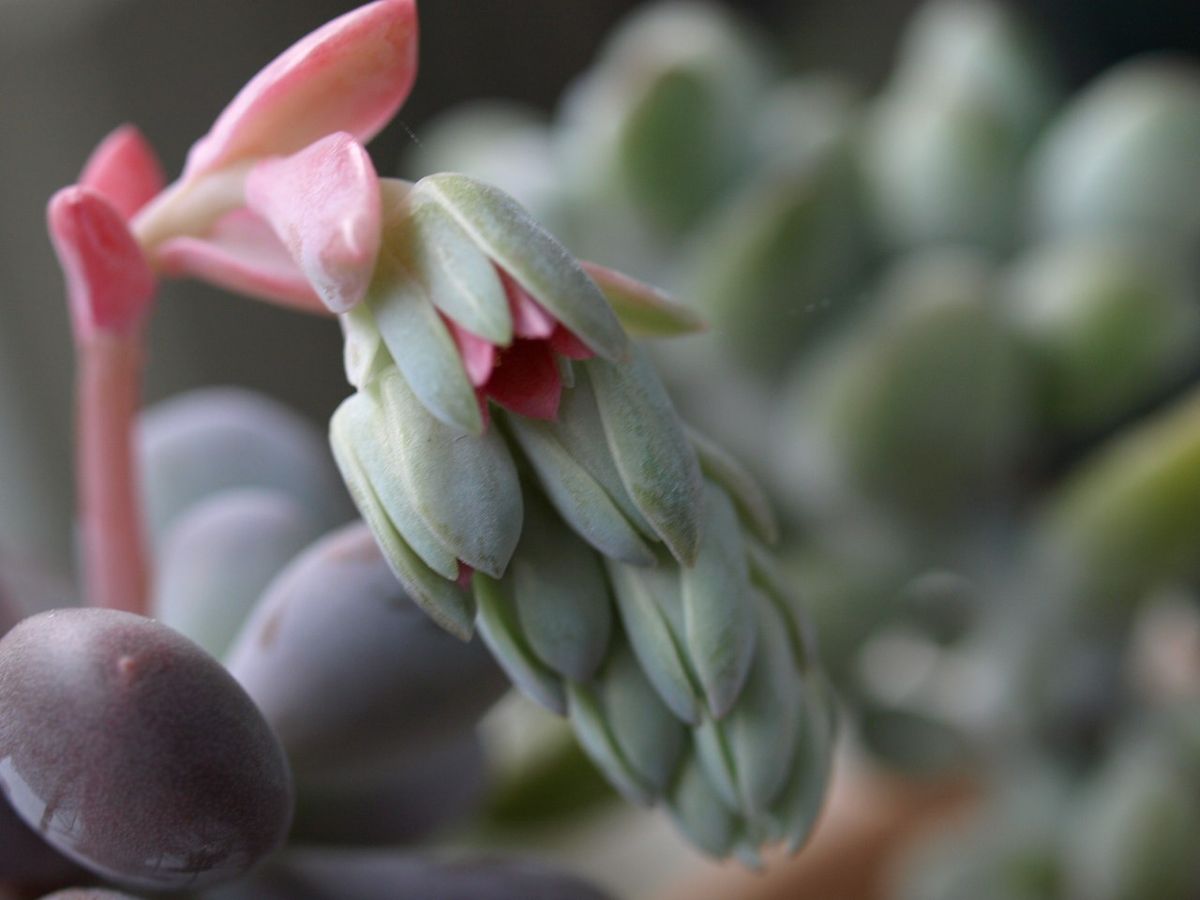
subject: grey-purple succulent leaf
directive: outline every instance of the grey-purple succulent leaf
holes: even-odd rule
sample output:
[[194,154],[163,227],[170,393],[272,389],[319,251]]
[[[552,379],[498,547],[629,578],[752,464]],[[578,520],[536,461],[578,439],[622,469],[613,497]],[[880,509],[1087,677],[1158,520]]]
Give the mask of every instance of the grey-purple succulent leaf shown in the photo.
[[690,566],[695,560],[700,541],[703,486],[698,460],[657,372],[642,352],[634,347],[628,360],[618,365],[595,359],[584,364],[594,391],[610,452],[631,499],[680,563]]
[[44,896],[39,900],[141,900],[133,895],[108,889],[93,887],[67,888]]
[[689,755],[683,761],[667,799],[667,808],[678,829],[699,849],[714,857],[725,857],[730,853],[738,837],[739,822],[716,793],[694,756]]
[[459,572],[458,559],[415,510],[403,480],[397,475],[398,465],[377,386],[373,383],[346,399],[336,412],[344,438],[349,443],[386,515],[405,542],[429,568],[445,579],[456,580]]
[[683,724],[665,704],[648,680],[629,647],[623,642],[615,642],[604,667],[592,685],[601,712],[618,749],[629,767],[656,797],[665,794],[671,783],[687,743],[687,733]]
[[779,537],[779,527],[770,503],[760,485],[738,460],[713,441],[690,426],[685,426],[685,430],[698,458],[702,474],[727,492],[735,505],[741,520],[757,538],[769,545],[775,543]]
[[803,688],[804,699],[803,712],[797,724],[798,732],[797,756],[792,767],[792,775],[766,818],[771,839],[785,841],[788,854],[795,854],[803,848],[813,831],[824,804],[832,776],[837,720],[835,700],[832,689],[823,674],[814,671],[805,676]]
[[80,879],[81,871],[79,866],[57,851],[17,814],[4,796],[0,793],[0,884],[43,885],[56,885]]
[[330,440],[334,455],[345,482],[363,519],[369,528],[390,569],[410,598],[436,623],[462,641],[469,640],[473,632],[476,610],[472,594],[431,569],[405,541],[388,515],[355,451],[353,442],[348,434],[347,416],[353,408],[351,396],[335,411],[330,424]]
[[614,611],[604,567],[597,554],[569,529],[542,498],[531,492],[525,495],[525,519],[523,533],[510,565],[508,577],[515,603],[518,624],[530,648],[542,662],[564,677],[577,681],[585,681],[593,677],[605,658],[613,628]]
[[553,425],[516,416],[504,416],[510,432],[532,467],[545,494],[571,528],[605,556],[639,565],[648,565],[654,563],[655,556],[634,526],[604,489],[587,470],[559,441]]
[[292,780],[283,749],[252,701],[220,664],[178,633],[153,620],[114,610],[69,608],[26,618],[0,642],[0,786],[19,815],[64,854],[115,883],[159,890],[189,889],[239,876],[283,842],[292,816]]
[[473,730],[448,736],[444,741],[386,758],[367,767],[351,766],[327,773],[298,775],[296,819],[288,839],[292,846],[315,844],[343,846],[392,846],[416,843],[469,816],[484,800],[488,781],[486,761],[481,740]]
[[705,490],[702,534],[695,565],[680,568],[680,584],[684,623],[684,634],[689,660],[704,690],[709,714],[719,720],[732,708],[742,690],[755,657],[758,627],[741,527],[732,502],[723,490],[709,483]]
[[463,433],[430,415],[398,371],[382,375],[378,382],[389,449],[394,465],[394,475],[410,498],[413,507],[429,528],[461,561],[497,579],[503,575],[521,534],[523,512],[522,495],[515,464],[503,439],[494,428],[478,436]]
[[442,313],[467,331],[497,346],[508,346],[513,338],[513,324],[505,289],[492,262],[448,212],[438,204],[417,202],[411,206],[411,227],[413,231],[412,262],[413,270],[433,303]]
[[666,559],[653,567],[637,567],[610,560],[607,566],[621,621],[634,653],[647,677],[665,703],[682,721],[694,725],[701,721],[703,705],[701,694],[689,669],[683,645],[682,601],[677,567]]
[[612,900],[605,892],[576,877],[535,862],[516,859],[483,858],[452,861],[430,859],[394,851],[333,849],[291,852],[267,863],[248,879],[204,894],[204,900],[396,900],[400,898],[435,900]]
[[162,543],[155,573],[152,610],[154,617],[190,638],[213,657],[222,657],[255,603],[276,573],[320,533],[309,512],[289,496],[277,490],[254,488],[224,490],[194,505],[175,521]]
[[448,213],[484,253],[511,275],[536,301],[601,358],[616,361],[623,359],[629,346],[627,337],[604,296],[571,254],[508,195],[496,188],[461,174],[444,173],[425,177],[414,186],[411,196],[412,205],[435,204]]
[[279,736],[299,774],[356,766],[433,745],[467,732],[508,686],[487,652],[478,642],[463,643],[440,628],[413,604],[393,574],[367,526],[357,522],[324,537],[301,554],[276,577],[249,618],[227,656],[227,665]]
[[554,427],[555,434],[568,453],[583,466],[604,489],[626,517],[643,537],[651,541],[659,541],[658,535],[629,496],[608,446],[598,406],[585,366],[579,365],[574,374],[575,387],[564,392],[560,401],[558,417]]
[[304,506],[322,529],[344,523],[353,516],[353,509],[320,431],[303,418],[270,398],[240,388],[207,388],[185,393],[153,406],[140,417],[137,441],[142,473],[142,493],[149,533],[156,542],[162,538],[175,518],[194,503],[219,490],[237,487],[278,488]]
[[379,258],[365,302],[381,337],[397,367],[422,405],[436,418],[459,431],[477,435],[484,431],[483,418],[455,340],[413,267],[413,245],[416,239],[406,198],[394,182],[384,182],[384,238]]
[[508,583],[497,581],[478,571],[473,577],[474,594],[478,611],[476,624],[480,635],[514,685],[531,699],[557,715],[565,715],[567,711],[567,699],[564,685],[560,676],[540,659],[530,646],[520,626],[515,603],[509,592],[511,587]]

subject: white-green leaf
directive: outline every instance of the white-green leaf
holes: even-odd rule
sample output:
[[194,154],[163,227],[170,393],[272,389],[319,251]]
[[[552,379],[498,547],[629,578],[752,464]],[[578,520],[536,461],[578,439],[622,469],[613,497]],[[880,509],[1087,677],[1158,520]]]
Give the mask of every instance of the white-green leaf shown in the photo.
[[581,541],[539,497],[526,496],[524,531],[509,569],[520,627],[532,650],[543,662],[562,675],[577,681],[585,681],[593,677],[604,659],[612,630],[613,609],[604,568],[594,551]]
[[475,605],[471,595],[429,568],[411,549],[397,532],[373,489],[345,431],[344,403],[335,413],[331,422],[331,443],[335,459],[357,508],[372,532],[389,566],[408,594],[436,623],[464,641],[472,637]]
[[616,789],[631,802],[646,806],[651,805],[656,799],[654,793],[642,781],[624,757],[607,723],[596,694],[590,686],[568,682],[567,690],[569,718],[581,745],[587,754]]
[[416,236],[406,198],[393,192],[384,194],[384,228],[383,241],[375,271],[365,302],[388,350],[421,402],[442,421],[470,434],[482,433],[484,426],[478,403],[456,343],[432,302],[427,289],[417,278],[414,261]]
[[615,647],[597,681],[596,690],[610,730],[623,757],[642,780],[657,794],[664,794],[671,783],[686,745],[687,736],[683,724],[666,706],[651,684],[627,645],[620,643]]
[[387,436],[396,460],[397,475],[417,514],[457,557],[478,570],[499,578],[505,570],[520,536],[523,515],[522,498],[516,467],[504,442],[494,428],[481,435],[464,434],[432,416],[418,400],[398,371],[378,378],[379,394],[387,422]]
[[715,857],[727,856],[737,838],[737,822],[714,791],[694,757],[688,757],[681,766],[681,770],[669,796],[668,809],[678,828],[701,850]]
[[700,540],[703,487],[698,461],[660,379],[643,353],[635,349],[629,361],[618,366],[598,359],[586,363],[610,451],[632,500],[680,562],[688,566],[695,560]]
[[545,493],[558,512],[575,531],[605,556],[640,565],[651,565],[656,557],[611,498],[589,473],[559,442],[553,424],[534,421],[520,416],[506,416],[505,420],[512,434],[532,466]]
[[737,785],[737,778],[727,737],[721,724],[706,716],[701,724],[693,730],[694,743],[696,758],[717,795],[731,812],[740,814],[742,806]]
[[668,707],[683,721],[693,725],[700,723],[702,702],[688,670],[675,619],[681,618],[681,603],[678,576],[672,565],[661,563],[653,568],[632,566],[609,560],[608,569],[621,619],[633,650],[647,677]]
[[718,720],[730,710],[742,689],[755,654],[757,627],[742,532],[732,503],[722,489],[709,484],[705,489],[704,526],[698,555],[694,566],[680,568],[680,579],[686,643],[692,666],[704,689],[710,714]]
[[558,715],[566,715],[567,701],[563,684],[557,675],[540,661],[529,647],[520,627],[512,601],[505,593],[501,584],[481,573],[474,573],[473,584],[478,610],[477,624],[480,634],[500,665],[519,689],[533,700]]
[[414,269],[436,307],[466,330],[496,345],[507,346],[513,338],[512,322],[505,290],[492,262],[444,208],[417,195],[411,207],[412,223],[415,230]]
[[609,360],[620,360],[625,354],[628,342],[619,322],[603,295],[569,252],[508,195],[496,188],[460,174],[444,173],[423,178],[413,189],[414,202],[435,202],[445,209],[487,255],[502,267],[551,314],[598,355]]
[[343,432],[353,448],[355,457],[392,525],[424,563],[444,578],[453,581],[457,579],[459,570],[458,557],[429,527],[413,506],[401,473],[403,462],[397,458],[397,450],[389,436],[386,424],[386,415],[374,384],[344,400],[338,412]]
[[725,489],[733,500],[742,519],[763,542],[773,545],[779,538],[778,524],[766,495],[754,477],[729,453],[693,428],[685,425],[686,432],[697,454],[701,470],[710,479]]
[[620,272],[592,262],[581,261],[581,266],[605,296],[621,324],[628,333],[636,337],[672,337],[704,331],[707,326],[700,316],[659,289]]
[[347,381],[356,388],[361,390],[393,363],[368,306],[362,302],[338,318],[342,327],[344,342],[343,358]]

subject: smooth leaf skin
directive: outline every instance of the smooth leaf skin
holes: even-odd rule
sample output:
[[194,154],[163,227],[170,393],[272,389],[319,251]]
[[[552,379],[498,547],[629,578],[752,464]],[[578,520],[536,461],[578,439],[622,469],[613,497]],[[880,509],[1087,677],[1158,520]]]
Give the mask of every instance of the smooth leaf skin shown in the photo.
[[455,581],[459,574],[459,564],[455,553],[434,533],[414,508],[403,481],[395,474],[399,465],[387,429],[387,421],[378,392],[373,385],[345,399],[337,412],[338,426],[370,486],[371,491],[381,504],[381,511],[407,544],[429,568],[445,579]]
[[400,372],[393,370],[378,378],[379,400],[384,412],[389,451],[395,461],[393,477],[400,480],[417,514],[455,556],[473,568],[497,578],[503,574],[516,547],[522,527],[523,504],[516,466],[502,438],[494,428],[480,435],[465,434],[434,417],[419,401]]
[[102,609],[56,610],[23,620],[0,643],[0,786],[25,822],[36,823],[50,844],[93,871],[120,883],[160,890],[190,888],[238,876],[284,841],[292,813],[292,781],[282,747],[252,702],[220,664],[168,627],[132,614]]
[[477,626],[481,636],[500,665],[515,685],[531,699],[557,715],[565,715],[567,711],[567,699],[562,679],[536,656],[520,628],[515,606],[504,585],[491,579],[483,573],[475,573],[473,580],[474,593],[478,609]]
[[433,203],[416,203],[411,207],[412,227],[414,231],[413,259],[416,275],[425,287],[432,302],[445,315],[466,330],[494,345],[507,346],[513,340],[513,325],[503,284],[493,263],[444,209]]
[[742,689],[755,656],[757,632],[748,566],[741,528],[731,501],[722,489],[708,484],[705,491],[703,532],[695,566],[680,568],[680,583],[687,654],[706,694],[708,713],[719,720],[731,709]]
[[413,188],[413,204],[435,203],[448,212],[486,254],[527,291],[535,300],[600,357],[615,361],[623,359],[627,351],[628,341],[617,319],[600,291],[566,249],[537,223],[513,199],[496,188],[463,175],[444,173],[423,178]]
[[399,898],[424,898],[440,900],[612,900],[607,894],[577,878],[537,863],[518,859],[468,858],[456,862],[436,861],[393,851],[328,850],[290,853],[262,867],[249,879],[205,894],[205,900],[395,900]]
[[720,858],[729,855],[737,838],[737,822],[710,785],[695,758],[689,755],[683,762],[667,800],[667,808],[680,831],[698,848],[709,855]]
[[703,319],[693,311],[677,302],[663,291],[616,270],[588,261],[580,261],[580,265],[605,296],[625,331],[635,337],[673,337],[699,332],[707,329]]
[[282,492],[253,488],[222,491],[194,505],[172,526],[162,544],[153,593],[153,617],[180,632],[218,659],[225,653],[248,614],[276,573],[321,533],[304,508]]
[[655,567],[636,567],[609,560],[607,566],[621,620],[634,652],[645,674],[662,699],[675,715],[688,724],[698,725],[702,717],[702,703],[682,651],[682,605],[678,575],[673,566],[663,560]]
[[267,220],[307,279],[330,310],[339,314],[349,311],[363,299],[370,283],[381,241],[381,199],[377,175],[367,152],[351,135],[341,132],[327,136],[291,156],[270,158],[259,162],[246,177],[246,205]]
[[477,398],[451,330],[434,305],[427,289],[417,277],[415,258],[417,238],[409,212],[407,185],[384,182],[383,243],[366,302],[383,342],[413,391],[430,413],[448,425],[471,434],[482,434],[484,423]]
[[359,511],[374,537],[390,569],[413,601],[437,624],[462,641],[470,641],[476,612],[473,596],[456,583],[448,580],[425,564],[395,528],[355,450],[352,430],[347,419],[352,415],[354,397],[350,397],[336,410],[331,420],[330,441],[337,464]]
[[476,733],[467,731],[409,754],[388,757],[381,763],[364,768],[350,767],[323,775],[300,776],[295,820],[288,840],[294,845],[383,846],[415,843],[469,816],[483,801],[488,779],[483,747]]
[[99,193],[87,187],[73,186],[58,191],[51,199],[47,211],[47,222],[52,243],[65,276],[74,332],[77,341],[90,339],[98,335],[127,336],[138,332],[149,313],[156,291],[156,278],[120,212]]
[[597,555],[575,535],[541,499],[527,494],[525,500],[525,521],[521,539],[510,565],[509,577],[520,628],[534,653],[544,662],[560,674],[575,681],[586,681],[594,675],[604,660],[613,628],[613,608],[603,565]]
[[183,178],[191,182],[208,173],[243,159],[292,153],[333,132],[346,131],[365,144],[388,122],[406,99],[417,74],[417,17],[415,0],[379,0],[350,11],[301,39],[252,78],[218,117],[210,131],[191,148]]
[[464,643],[440,629],[406,595],[386,563],[368,528],[357,522],[324,537],[295,559],[270,585],[229,652],[226,664],[275,730],[299,773],[366,765],[370,761],[414,750],[467,731],[506,688],[503,678],[480,643]]
[[627,644],[617,643],[593,687],[608,728],[618,749],[630,768],[654,795],[660,796],[667,791],[686,746],[686,731],[682,723],[663,702],[647,678]]
[[150,535],[160,541],[175,518],[202,498],[227,488],[257,487],[278,489],[298,501],[322,529],[347,521],[354,512],[322,434],[305,419],[266,396],[239,388],[207,388],[184,393],[155,405],[142,414],[139,424],[138,443],[143,480],[142,489]]
[[649,807],[656,799],[655,794],[628,762],[616,742],[614,736],[605,719],[604,712],[594,691],[590,685],[568,682],[567,687],[568,705],[567,714],[577,738],[586,753],[607,779],[629,802]]
[[268,301],[292,309],[317,314],[327,314],[327,309],[304,273],[289,254],[287,249],[265,220],[247,208],[239,207],[220,216],[203,236],[182,235],[165,240],[155,248],[155,262],[163,273],[177,278],[186,277],[196,278],[228,291]]
[[599,359],[584,363],[595,394],[609,449],[632,500],[682,565],[694,564],[699,549],[703,487],[698,461],[659,377],[643,353],[635,349],[629,361],[617,366]]
[[129,220],[164,188],[165,179],[161,165],[153,149],[135,126],[126,123],[108,134],[91,153],[79,177],[79,185],[95,191],[105,198],[124,219]]
[[543,491],[565,521],[586,541],[606,556],[634,564],[647,565],[654,563],[654,555],[632,524],[620,510],[611,497],[557,439],[553,424],[532,421],[517,416],[505,417],[511,433],[535,472]]
[[749,527],[758,538],[769,545],[779,540],[779,526],[769,501],[761,486],[739,461],[714,442],[693,428],[685,425],[686,432],[697,454],[701,470],[706,477],[721,487],[729,496],[735,505],[742,522]]

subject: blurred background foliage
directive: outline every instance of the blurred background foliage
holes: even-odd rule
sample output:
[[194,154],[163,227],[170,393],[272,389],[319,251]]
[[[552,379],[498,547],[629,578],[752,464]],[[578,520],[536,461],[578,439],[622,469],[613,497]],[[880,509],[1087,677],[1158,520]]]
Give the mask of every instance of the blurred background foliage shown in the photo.
[[[1004,5],[977,0],[708,3],[554,0],[425,0],[419,86],[402,119],[371,147],[379,170],[413,177],[450,168],[489,179],[517,196],[579,255],[660,283],[708,318],[710,332],[655,349],[686,415],[738,451],[767,483],[785,515],[790,570],[818,620],[824,657],[846,706],[850,754],[911,779],[967,773],[982,787],[971,818],[891,864],[885,897],[1192,900],[1200,894],[1200,212],[1200,6],[1188,0],[1046,0]],[[0,327],[0,541],[63,566],[58,536],[69,530],[70,350],[59,279],[40,225],[44,200],[115,121],[137,121],[175,172],[187,147],[259,61],[353,2],[0,0],[0,81],[4,296]],[[182,285],[168,285],[154,326],[151,399],[212,382],[251,385],[322,421],[344,393],[337,328]],[[530,812],[497,804],[500,825]]]

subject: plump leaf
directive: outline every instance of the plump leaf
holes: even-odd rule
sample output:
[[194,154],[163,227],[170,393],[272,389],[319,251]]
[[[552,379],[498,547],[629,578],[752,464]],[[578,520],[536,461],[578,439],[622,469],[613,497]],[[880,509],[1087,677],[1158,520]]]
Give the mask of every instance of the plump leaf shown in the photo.
[[588,755],[614,787],[630,802],[648,806],[654,802],[655,794],[643,781],[624,756],[605,718],[604,711],[591,685],[567,683],[568,715],[580,743]]
[[622,273],[593,262],[581,261],[580,265],[605,296],[624,329],[634,337],[669,337],[704,331],[707,326],[699,315],[674,300],[665,292]]
[[743,522],[765,543],[774,544],[779,538],[778,523],[764,491],[755,479],[742,465],[739,461],[717,444],[690,426],[685,426],[686,432],[697,454],[701,470],[706,476],[726,491],[734,503]]
[[714,792],[694,757],[688,757],[683,762],[668,799],[668,809],[677,826],[698,848],[715,857],[723,857],[729,853],[737,837],[737,822]]

